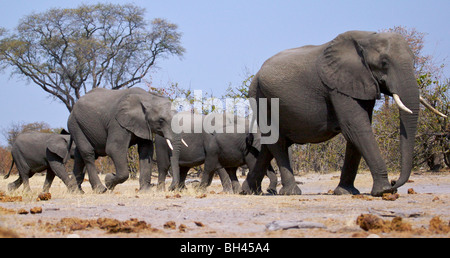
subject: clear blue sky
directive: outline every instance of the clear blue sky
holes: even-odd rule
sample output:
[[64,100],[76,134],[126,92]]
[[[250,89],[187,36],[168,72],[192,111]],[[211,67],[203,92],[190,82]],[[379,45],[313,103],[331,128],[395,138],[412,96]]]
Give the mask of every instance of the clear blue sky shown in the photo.
[[[266,59],[282,50],[309,44],[323,44],[343,32],[350,30],[363,30],[376,31],[401,25],[427,33],[425,53],[430,54],[447,65],[445,77],[450,77],[450,22],[449,18],[450,0],[359,0],[355,1],[345,0],[322,1],[280,0],[167,0],[103,1],[96,2],[124,3],[132,3],[146,8],[146,14],[148,21],[159,16],[179,25],[179,29],[183,34],[182,45],[188,50],[182,59],[175,57],[159,62],[159,69],[150,74],[154,86],[167,86],[171,82],[178,82],[181,87],[213,92],[216,97],[222,95],[229,84],[238,85],[244,80],[245,69],[255,74]],[[16,77],[10,78],[9,72],[0,73],[0,130],[7,128],[14,122],[46,122],[52,127],[65,127],[69,113],[64,106],[50,97],[37,86]],[[91,3],[95,1],[61,0],[0,0],[0,26],[10,29],[14,28],[22,17],[33,12],[42,12],[53,7],[75,8],[82,3]],[[0,145],[7,145],[4,137],[0,133]]]

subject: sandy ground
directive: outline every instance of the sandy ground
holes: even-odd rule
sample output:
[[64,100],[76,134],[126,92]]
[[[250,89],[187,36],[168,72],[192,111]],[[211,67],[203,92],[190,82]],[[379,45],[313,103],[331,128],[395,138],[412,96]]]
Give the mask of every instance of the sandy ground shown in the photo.
[[[327,193],[338,185],[339,173],[321,174],[308,174],[296,178],[303,192],[302,196],[247,196],[222,193],[222,188],[219,181],[215,180],[205,193],[196,191],[191,183],[188,189],[178,193],[152,190],[146,193],[137,193],[138,181],[130,179],[111,192],[104,194],[93,194],[88,182],[83,182],[84,195],[69,195],[60,179],[56,178],[51,189],[51,200],[36,200],[43,186],[44,176],[37,175],[30,180],[32,193],[23,193],[21,189],[11,193],[7,192],[7,185],[16,179],[16,175],[7,180],[0,179],[0,222],[0,236],[35,237],[149,237],[204,238],[225,237],[238,238],[320,237],[335,238],[350,237],[450,237],[448,231],[450,216],[450,172],[433,173],[429,172],[417,172],[412,175],[409,183],[399,189],[399,198],[393,201],[368,196],[372,183],[370,173],[362,172],[357,176],[356,186],[361,192],[362,196],[335,196]],[[401,217],[404,224],[410,226],[405,229],[372,229],[368,231],[361,229],[356,220],[362,214],[371,214],[389,224],[395,217]],[[269,230],[267,226],[274,222],[285,225],[300,221],[309,228],[300,228]],[[437,220],[440,224],[441,230],[429,225]],[[36,207],[43,211],[33,214],[29,211]],[[416,194],[408,194],[408,189],[412,189]],[[265,187],[268,183],[266,178],[263,183]]]

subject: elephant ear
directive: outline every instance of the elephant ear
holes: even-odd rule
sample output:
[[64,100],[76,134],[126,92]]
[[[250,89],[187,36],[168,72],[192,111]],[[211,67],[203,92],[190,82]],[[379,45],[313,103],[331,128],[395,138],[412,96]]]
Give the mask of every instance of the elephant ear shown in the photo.
[[317,65],[319,75],[323,83],[331,89],[335,89],[339,92],[357,99],[366,100],[372,100],[380,97],[380,92],[378,84],[373,75],[364,57],[364,50],[361,46],[358,40],[363,40],[376,33],[371,32],[352,31],[341,34],[332,41],[328,45],[318,58]]
[[137,94],[131,94],[126,96],[119,102],[118,111],[116,115],[116,119],[121,126],[134,134],[138,137],[144,139],[151,140],[151,130],[146,121],[145,114],[146,109],[141,100],[140,96]]
[[69,143],[65,137],[61,137],[61,135],[54,135],[47,140],[47,149],[51,152],[57,155],[61,158],[63,159],[65,158],[68,151],[68,145]]

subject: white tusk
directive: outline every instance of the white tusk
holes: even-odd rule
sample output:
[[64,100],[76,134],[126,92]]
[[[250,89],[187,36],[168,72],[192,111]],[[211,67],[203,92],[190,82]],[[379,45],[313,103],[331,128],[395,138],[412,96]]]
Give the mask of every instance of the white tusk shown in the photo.
[[393,97],[396,103],[400,109],[408,113],[413,114],[413,112],[408,108],[404,105],[400,98],[397,94],[393,94]]
[[183,140],[185,139],[181,139],[182,143],[187,147],[189,147],[188,144]]
[[420,101],[425,107],[429,109],[434,113],[444,118],[446,118],[448,117],[444,114],[440,112],[434,108],[428,103],[426,101],[421,95],[420,97]]
[[169,147],[172,151],[174,150],[172,145],[169,139],[166,139],[166,141]]

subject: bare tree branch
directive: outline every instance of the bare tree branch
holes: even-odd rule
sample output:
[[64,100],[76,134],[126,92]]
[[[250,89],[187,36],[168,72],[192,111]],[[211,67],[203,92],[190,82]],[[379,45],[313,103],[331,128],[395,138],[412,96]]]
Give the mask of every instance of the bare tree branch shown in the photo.
[[12,34],[8,34],[4,29],[0,30],[0,68],[12,67],[14,75],[24,77],[37,85],[57,99],[63,102],[70,111],[77,100],[91,89],[99,87],[118,89],[125,87],[131,87],[140,82],[155,65],[156,60],[173,55],[183,56],[184,48],[180,45],[181,37],[177,26],[163,19],[156,19],[151,22],[145,21],[144,16],[145,10],[133,4],[118,5],[110,4],[96,4],[94,5],[82,5],[74,9],[67,9],[55,8],[42,13],[35,13],[24,17]]

